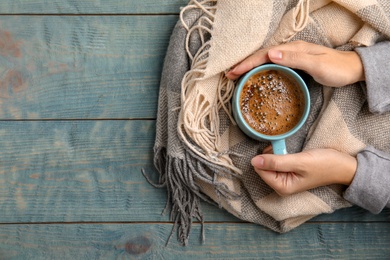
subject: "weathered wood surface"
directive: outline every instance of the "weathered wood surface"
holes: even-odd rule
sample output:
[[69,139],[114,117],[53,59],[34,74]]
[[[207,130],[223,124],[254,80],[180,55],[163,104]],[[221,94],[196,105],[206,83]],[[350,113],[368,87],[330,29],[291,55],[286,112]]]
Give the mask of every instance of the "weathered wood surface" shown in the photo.
[[2,0],[0,3],[0,14],[157,14],[178,13],[180,6],[184,6],[189,0],[106,0],[26,0]]
[[[140,172],[143,168],[151,177],[158,175],[153,167],[152,154],[155,127],[153,120],[92,120],[84,121],[71,120],[67,121],[21,121],[1,122],[0,137],[1,148],[0,153],[0,223],[78,222],[168,221],[168,215],[161,215],[166,203],[166,190],[153,188]],[[207,218],[214,221],[235,220],[230,215],[224,214],[216,207],[209,205],[207,209]]]
[[164,16],[50,16],[0,16],[0,75],[2,79],[0,85],[0,119],[50,119],[145,118],[155,118],[158,90],[162,64],[172,28],[179,17],[174,15]]
[[390,240],[389,223],[377,223],[307,224],[291,233],[280,235],[259,226],[244,223],[238,224],[229,223],[223,224],[206,224],[205,229],[208,235],[204,244],[200,243],[200,225],[195,225],[190,240],[192,246],[182,247],[173,239],[165,246],[172,228],[171,224],[147,223],[143,224],[75,224],[63,225],[59,224],[47,225],[0,225],[0,256],[5,259],[134,259],[262,259],[389,259],[390,251]]
[[[142,168],[151,176],[158,175],[153,167],[152,154],[155,127],[154,120],[71,120],[67,121],[1,121],[0,140],[2,147],[0,151],[0,223],[77,222],[89,222],[168,221],[168,216],[160,216],[166,201],[165,190],[152,187],[145,179],[141,173]],[[347,210],[343,213],[326,215],[312,221],[353,221],[366,222],[387,220],[386,213],[376,216],[356,208]],[[233,217],[212,205],[204,204],[206,221],[238,221]]]
[[153,188],[140,173],[142,168],[157,181],[152,159],[159,81],[164,57],[171,31],[178,18],[179,8],[188,1],[178,0],[140,1],[132,0],[2,0],[0,4],[0,248],[0,259],[205,259],[252,259],[267,258],[300,259],[311,258],[388,259],[390,254],[390,209],[376,216],[356,207],[317,217],[289,233],[280,235],[259,226],[242,222],[217,207],[204,203],[206,244],[199,244],[200,224],[195,224],[188,248],[180,246],[174,236],[166,248],[165,244],[172,227],[168,215],[160,215],[166,203],[166,190]]

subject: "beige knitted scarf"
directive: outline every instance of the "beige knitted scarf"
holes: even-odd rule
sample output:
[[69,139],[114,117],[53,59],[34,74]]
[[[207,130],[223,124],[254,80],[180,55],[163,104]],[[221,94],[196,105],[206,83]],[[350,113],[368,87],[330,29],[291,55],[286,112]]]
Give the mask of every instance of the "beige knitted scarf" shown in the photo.
[[[287,232],[320,213],[329,213],[351,205],[342,198],[343,187],[337,186],[322,187],[286,197],[280,197],[261,180],[250,165],[250,160],[268,144],[252,140],[239,130],[232,119],[230,101],[236,83],[225,78],[225,71],[260,48],[298,40],[302,40],[342,50],[351,50],[357,46],[370,46],[381,40],[390,38],[390,0],[249,0],[245,1],[229,0],[192,0],[181,10],[181,18],[174,30],[165,61],[161,83],[155,145],[155,165],[161,175],[160,183],[168,189],[168,201],[172,206],[172,219],[177,223],[179,239],[186,245],[193,217],[203,221],[198,198],[214,202],[239,218],[266,226],[278,232]],[[306,125],[293,137],[287,140],[288,150],[293,152],[313,148],[332,148],[354,155],[368,145],[390,152],[390,146],[387,139],[390,132],[390,114],[376,115],[369,113],[365,97],[361,87],[356,85],[333,89],[309,80],[312,103],[311,114]]]

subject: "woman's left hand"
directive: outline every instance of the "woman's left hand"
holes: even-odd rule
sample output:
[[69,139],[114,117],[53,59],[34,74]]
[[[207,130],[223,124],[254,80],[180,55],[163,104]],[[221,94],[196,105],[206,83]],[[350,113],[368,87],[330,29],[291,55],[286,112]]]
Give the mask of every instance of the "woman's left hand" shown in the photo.
[[272,147],[268,147],[263,151],[266,153],[254,157],[251,162],[255,170],[263,180],[281,196],[285,196],[304,191],[317,187],[333,184],[339,184],[350,185],[357,169],[357,162],[356,158],[344,153],[339,152],[333,149],[313,149],[294,154],[280,155],[266,154],[272,151]]

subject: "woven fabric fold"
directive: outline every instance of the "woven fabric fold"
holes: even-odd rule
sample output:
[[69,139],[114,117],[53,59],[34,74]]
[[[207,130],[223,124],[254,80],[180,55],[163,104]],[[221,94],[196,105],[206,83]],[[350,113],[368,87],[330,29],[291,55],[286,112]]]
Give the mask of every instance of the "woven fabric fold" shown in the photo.
[[[250,160],[269,144],[252,140],[240,131],[232,118],[230,103],[235,84],[224,76],[226,70],[260,48],[297,40],[302,40],[341,50],[352,50],[358,46],[368,46],[390,37],[390,5],[387,1],[313,0],[252,0],[243,2],[231,0],[192,0],[182,9],[180,18],[172,34],[166,56],[160,85],[154,161],[160,176],[160,184],[167,188],[172,221],[176,222],[173,232],[177,229],[179,240],[187,245],[193,219],[204,222],[199,203],[202,199],[220,206],[239,218],[266,226],[277,232],[286,232],[298,226],[314,216],[350,206],[342,197],[343,187],[335,185],[318,188],[285,198],[280,197],[259,178],[250,165]],[[390,129],[390,114],[373,115],[368,112],[366,99],[359,83],[334,90],[308,79],[311,102],[311,113],[304,127],[287,141],[288,151],[295,152],[312,148],[332,148],[354,155],[369,144],[390,153],[390,146],[387,140]],[[324,90],[329,98],[324,99]],[[335,129],[335,134],[326,129]]]

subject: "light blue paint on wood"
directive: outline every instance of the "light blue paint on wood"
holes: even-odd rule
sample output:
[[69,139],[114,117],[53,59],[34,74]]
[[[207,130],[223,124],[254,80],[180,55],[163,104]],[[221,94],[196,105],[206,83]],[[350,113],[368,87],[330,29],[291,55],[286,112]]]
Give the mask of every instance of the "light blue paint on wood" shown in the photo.
[[[1,121],[0,138],[1,147],[0,152],[0,223],[80,222],[105,222],[168,221],[168,215],[161,216],[166,200],[166,190],[153,188],[140,172],[142,168],[155,182],[158,175],[154,168],[152,159],[155,125],[154,120],[72,120],[68,121]],[[377,216],[356,208],[343,210],[338,213],[322,216],[312,221],[320,222],[357,221],[361,222],[388,221],[388,210]],[[221,222],[219,221],[238,222],[236,218],[215,206],[204,203],[202,208],[206,221]]]
[[[99,121],[95,120],[83,121],[73,120],[69,121],[23,121],[1,122],[0,137],[1,148],[0,153],[0,223],[91,222],[168,221],[169,215],[161,215],[166,203],[166,190],[155,188],[149,184],[141,173],[142,168],[157,183],[157,174],[153,166],[152,155],[155,128],[153,120],[109,120]],[[217,221],[237,221],[232,216],[214,206],[205,204],[206,219]]]
[[132,118],[154,118],[156,113],[157,98],[162,65],[170,33],[177,20],[177,16],[108,16],[98,17],[92,16],[84,17],[62,16],[0,16],[0,36],[3,42],[0,46],[0,119],[43,119]]
[[280,235],[260,226],[242,222],[224,211],[206,203],[202,204],[206,225],[206,244],[200,245],[200,225],[195,223],[190,238],[190,247],[181,247],[173,237],[171,243],[164,246],[172,227],[167,215],[161,216],[166,200],[166,190],[153,188],[141,174],[142,167],[157,181],[157,176],[152,160],[158,90],[162,64],[172,29],[178,19],[179,7],[188,2],[181,0],[138,1],[134,0],[5,0],[0,3],[0,27],[0,259],[213,259],[267,259],[330,259],[387,259],[389,255],[390,233],[389,208],[376,216],[356,207],[317,217],[288,233]]
[[0,12],[3,14],[155,14],[178,13],[180,7],[186,5],[189,0],[161,0],[157,1],[153,0],[84,0],[2,0],[0,3]]
[[89,225],[77,224],[61,225],[57,224],[35,225],[0,225],[0,233],[5,235],[0,236],[0,254],[6,259],[141,259],[286,259],[387,259],[390,254],[390,223],[374,223],[364,224],[358,223],[328,224],[319,224],[305,225],[297,232],[280,235],[261,227],[249,224],[206,224],[206,243],[202,245],[199,240],[200,232],[200,225],[195,225],[190,238],[190,246],[184,248],[173,238],[166,247],[166,242],[172,227],[172,224],[156,223],[145,224],[93,224]]

